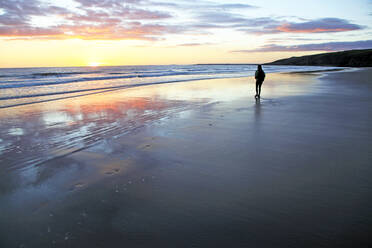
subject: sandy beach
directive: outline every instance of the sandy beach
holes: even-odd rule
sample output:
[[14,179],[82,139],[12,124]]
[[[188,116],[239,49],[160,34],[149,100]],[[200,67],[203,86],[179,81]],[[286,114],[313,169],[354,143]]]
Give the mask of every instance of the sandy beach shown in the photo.
[[372,245],[370,238],[372,231],[372,96],[372,69],[351,69],[344,71],[309,73],[269,73],[264,83],[260,102],[254,99],[254,82],[252,78],[218,79],[146,86],[16,107],[0,109],[0,247],[278,247],[368,247]]

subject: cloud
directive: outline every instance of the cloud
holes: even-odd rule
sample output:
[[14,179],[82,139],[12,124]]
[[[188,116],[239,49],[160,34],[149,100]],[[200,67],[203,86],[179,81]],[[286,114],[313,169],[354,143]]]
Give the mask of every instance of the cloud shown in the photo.
[[204,43],[185,43],[177,45],[177,46],[188,47],[201,46],[210,45],[214,45],[217,43],[206,42]]
[[299,23],[285,23],[277,27],[276,29],[283,32],[296,33],[315,33],[330,32],[334,32],[349,31],[362,29],[362,27],[358,25],[350,23],[346,20],[337,18],[322,18],[324,19],[319,19],[311,21]]
[[257,8],[259,7],[247,4],[236,3],[234,4],[223,4],[217,5],[217,7],[227,9],[234,9],[251,8]]
[[114,8],[121,7],[123,2],[130,3],[139,3],[143,1],[139,0],[128,0],[124,1],[118,0],[74,0],[79,3],[80,3],[82,7],[86,7],[105,8]]
[[114,22],[114,24],[86,25],[82,24],[78,25],[63,25],[59,28],[64,31],[65,35],[67,32],[71,38],[77,38],[89,40],[92,39],[108,39],[112,40],[119,39],[127,39],[156,40],[158,36],[160,36],[171,33],[179,33],[178,27],[161,25],[159,24],[143,24],[139,22],[130,22],[125,26],[117,26]]
[[[103,12],[112,16],[120,17],[125,20],[129,20],[164,19],[172,17],[170,13],[154,10],[147,10],[134,7],[144,4],[145,1],[141,0],[128,0],[124,1],[118,0],[108,0],[104,1],[100,0],[74,0],[79,3],[80,3],[81,7],[87,12],[91,11],[91,12],[98,9]],[[88,12],[87,15],[92,16]]]
[[199,15],[198,19],[202,22],[213,23],[211,24],[220,23],[227,24],[236,23],[240,23],[245,22],[249,19],[247,19],[238,15],[233,15],[229,13],[219,12],[207,12],[200,15]]
[[328,41],[328,42],[334,39],[329,38],[325,39],[326,38],[307,38],[295,36],[296,37],[287,36],[289,37],[280,37],[270,38],[266,40],[267,42],[272,43],[279,43],[291,41]]
[[372,49],[372,40],[364,40],[362,41],[340,42],[334,42],[318,43],[308,44],[292,45],[286,46],[271,44],[266,45],[256,49],[246,50],[236,50],[230,52],[244,53],[249,52],[287,52],[310,51],[338,51],[358,49]]
[[208,13],[204,13],[200,14],[197,18],[198,22],[192,26],[193,28],[204,29],[211,29],[215,28],[224,29],[228,29],[242,31],[246,32],[247,28],[253,28],[271,25],[273,23],[277,22],[276,20],[269,17],[247,18],[240,15],[233,14],[225,12],[210,12]]
[[335,18],[322,18],[308,21],[295,23],[296,22],[288,22],[284,21],[278,24],[272,23],[267,25],[263,25],[261,28],[241,29],[241,30],[249,33],[262,34],[288,33],[320,33],[343,32],[347,31],[360,30],[365,27],[355,24],[351,23],[345,19]]
[[[255,9],[260,7],[258,7],[253,5],[242,3],[217,4],[209,1],[201,1],[203,0],[195,1],[181,1],[183,0],[172,3],[169,3],[153,1],[147,1],[147,3],[152,3],[153,5],[160,6],[166,6],[175,8],[180,9],[196,11],[201,10],[205,11],[216,10],[220,11],[221,10],[245,9]],[[142,0],[141,3],[146,3],[144,2],[146,1]]]
[[53,14],[60,14],[69,12],[65,9],[60,7],[53,6],[49,6],[37,0],[0,0],[0,8],[4,13],[0,15],[0,25],[27,25],[31,18],[31,16],[42,16],[46,13]]
[[[0,36],[11,37],[37,38],[64,39],[72,38],[91,39],[131,39],[154,40],[165,34],[181,32],[182,28],[164,24],[156,23],[156,21],[171,18],[171,14],[163,11],[142,9],[138,7],[145,1],[139,0],[129,0],[125,1],[113,0],[74,0],[80,5],[79,12],[47,4],[38,0],[0,0],[0,7],[4,12],[0,17]],[[62,20],[53,26],[45,27],[34,26],[31,21],[34,16],[40,16],[52,18],[58,17]],[[152,21],[152,23],[142,23],[145,21]]]
[[51,28],[46,28],[28,27],[24,28],[20,27],[17,28],[0,26],[0,36],[14,37],[25,36],[31,36],[29,37],[38,36],[58,36],[63,34],[62,31],[53,29]]
[[[55,6],[48,0],[0,0],[0,7],[2,11],[0,15],[0,36],[5,37],[19,38],[64,39],[74,38],[89,39],[129,39],[152,40],[160,39],[168,34],[176,34],[180,33],[198,35],[210,34],[212,29],[228,29],[253,34],[298,33],[321,33],[350,31],[363,29],[364,27],[351,23],[347,20],[336,18],[326,18],[311,20],[300,20],[296,22],[283,20],[284,17],[247,17],[241,14],[231,13],[238,9],[254,9],[259,7],[243,3],[231,3],[221,4],[208,1],[184,1],[166,2],[147,0],[74,0],[77,8]],[[180,10],[194,17],[186,23],[175,25],[181,21],[177,15]],[[52,19],[51,23],[45,22],[40,25],[36,20],[45,19]],[[172,13],[169,9],[177,10]]]
[[118,11],[113,11],[113,14],[124,17],[125,18],[133,20],[155,20],[171,18],[173,16],[170,14],[165,12],[157,11],[151,11],[140,9],[133,8],[129,8],[123,7],[125,8],[122,8]]
[[[310,20],[299,22],[291,22],[284,20],[281,18],[266,17],[250,18],[237,14],[226,12],[209,11],[198,14],[197,19],[207,28],[230,28],[249,33],[258,34],[260,35],[265,34],[288,33],[320,33],[343,32],[363,29],[365,27],[351,23],[347,20],[338,18],[325,18]],[[199,23],[197,27],[203,27]]]
[[80,23],[84,22],[89,23],[118,23],[122,21],[118,18],[116,18],[110,17],[112,16],[107,13],[102,11],[98,11],[87,9],[84,14],[69,13],[63,17],[67,20],[70,20],[76,23]]

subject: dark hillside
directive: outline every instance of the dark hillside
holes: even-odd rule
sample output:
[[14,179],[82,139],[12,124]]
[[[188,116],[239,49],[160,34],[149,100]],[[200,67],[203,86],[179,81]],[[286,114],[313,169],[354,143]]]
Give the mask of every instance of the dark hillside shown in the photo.
[[352,50],[339,52],[325,53],[313,55],[297,57],[293,57],[285,59],[278,60],[267,64],[268,65],[293,65],[316,66],[328,66],[351,67],[372,67],[372,49],[366,49],[364,50]]

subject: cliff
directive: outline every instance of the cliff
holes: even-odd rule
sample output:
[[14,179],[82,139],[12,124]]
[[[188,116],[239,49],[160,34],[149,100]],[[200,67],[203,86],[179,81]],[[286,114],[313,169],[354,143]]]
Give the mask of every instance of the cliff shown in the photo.
[[268,65],[293,65],[316,66],[328,66],[351,67],[372,67],[372,49],[366,49],[364,50],[352,50],[339,52],[325,53],[313,55],[297,57],[293,57],[285,59],[278,60],[267,64]]

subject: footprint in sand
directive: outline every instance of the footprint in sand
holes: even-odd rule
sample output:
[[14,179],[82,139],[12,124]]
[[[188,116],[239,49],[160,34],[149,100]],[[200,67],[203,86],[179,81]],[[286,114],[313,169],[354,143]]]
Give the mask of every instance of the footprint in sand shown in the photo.
[[141,149],[148,149],[153,145],[149,144],[145,144],[139,147]]

